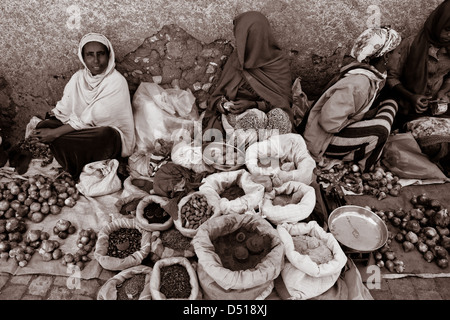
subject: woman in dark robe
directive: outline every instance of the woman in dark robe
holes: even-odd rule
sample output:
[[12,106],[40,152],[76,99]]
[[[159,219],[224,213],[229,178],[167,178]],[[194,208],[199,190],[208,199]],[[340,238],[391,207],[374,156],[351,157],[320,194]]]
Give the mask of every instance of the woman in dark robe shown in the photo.
[[[292,79],[289,62],[286,56],[277,44],[273,36],[269,22],[265,16],[259,12],[250,11],[238,15],[233,22],[234,26],[235,46],[234,50],[228,59],[224,67],[218,84],[208,102],[208,106],[203,119],[203,130],[205,143],[211,141],[213,136],[217,139],[219,133],[224,140],[225,131],[224,127],[247,130],[248,129],[278,129],[280,133],[287,133],[292,132],[292,113],[290,109],[292,101],[291,91]],[[207,129],[215,129],[220,130],[213,133]]]
[[403,131],[411,131],[418,142],[423,152],[440,167],[448,176],[450,172],[450,154],[449,150],[450,136],[450,108],[448,107],[450,91],[450,0],[446,0],[433,10],[417,34],[404,39],[393,53],[388,65],[388,74],[387,83],[400,107],[393,126]]

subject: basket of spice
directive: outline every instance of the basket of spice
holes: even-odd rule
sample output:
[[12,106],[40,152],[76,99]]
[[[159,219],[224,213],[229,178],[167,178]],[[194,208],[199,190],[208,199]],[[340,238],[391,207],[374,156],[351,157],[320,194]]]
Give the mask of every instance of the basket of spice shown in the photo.
[[135,219],[122,218],[111,222],[100,230],[94,254],[95,258],[104,269],[111,270],[123,270],[141,264],[142,260],[149,254],[151,247],[150,241],[151,237],[151,232],[142,229],[138,225]]
[[195,235],[199,226],[213,217],[220,215],[220,212],[212,205],[207,197],[199,191],[192,192],[179,200],[178,205],[178,218],[174,222],[175,227],[185,236],[193,238]]
[[152,269],[151,267],[143,265],[138,265],[124,270],[107,280],[99,290],[97,296],[97,300],[151,300],[150,286],[149,286]]
[[150,232],[155,231],[165,230],[169,228],[173,225],[173,218],[163,208],[169,201],[167,198],[156,195],[148,195],[141,199],[136,209],[136,220],[139,226],[143,229]]
[[194,249],[198,259],[197,273],[204,297],[209,300],[246,300],[265,299],[271,292],[274,286],[274,280],[279,276],[284,260],[284,247],[277,232],[269,222],[258,215],[244,214],[230,214],[220,216],[209,220],[200,227],[193,240]]
[[263,199],[265,189],[263,185],[253,181],[249,172],[244,169],[234,171],[213,173],[204,178],[202,184],[199,189],[209,200],[212,203],[217,203],[221,214],[227,214],[234,213],[241,214],[256,209]]
[[193,266],[187,258],[183,257],[172,257],[159,260],[154,264],[153,271],[150,280],[150,290],[153,300],[196,300],[200,298],[200,293],[197,275]]
[[192,243],[192,238],[183,235],[179,230],[173,226],[166,230],[152,232],[151,241],[151,260],[155,262],[161,259],[178,256],[189,258],[195,256],[194,249]]

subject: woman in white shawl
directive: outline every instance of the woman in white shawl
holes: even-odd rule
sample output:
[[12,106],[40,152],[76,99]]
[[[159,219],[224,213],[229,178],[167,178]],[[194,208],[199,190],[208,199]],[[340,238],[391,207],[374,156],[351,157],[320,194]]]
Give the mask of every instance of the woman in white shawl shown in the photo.
[[123,159],[132,154],[135,143],[135,131],[129,89],[126,80],[115,68],[115,55],[111,43],[105,36],[95,33],[89,33],[82,38],[79,45],[78,56],[84,67],[75,73],[68,82],[64,90],[63,97],[47,115],[45,119],[36,126],[33,136],[42,142],[48,143],[55,158],[61,166],[77,180],[84,166],[92,162],[109,159]]

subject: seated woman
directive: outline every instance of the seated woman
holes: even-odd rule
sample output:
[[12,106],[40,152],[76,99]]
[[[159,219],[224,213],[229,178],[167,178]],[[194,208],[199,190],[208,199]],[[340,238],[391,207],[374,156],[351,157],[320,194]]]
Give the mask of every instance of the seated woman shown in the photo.
[[392,90],[393,95],[399,106],[399,111],[395,120],[394,127],[402,130],[410,130],[413,134],[421,147],[423,153],[427,154],[431,160],[435,161],[448,176],[450,172],[450,154],[449,150],[450,134],[450,110],[448,106],[450,91],[450,1],[446,0],[442,3],[429,15],[422,28],[417,34],[404,39],[393,53],[388,65],[388,73],[387,84]]
[[81,39],[78,50],[78,56],[84,67],[74,74],[65,87],[63,97],[47,115],[45,120],[39,122],[32,135],[40,141],[48,144],[55,158],[65,171],[71,174],[73,178],[77,181],[84,166],[89,163],[102,160],[113,159],[121,160],[122,157],[128,157],[133,151],[135,143],[134,122],[128,85],[125,78],[115,69],[115,54],[110,42],[103,34],[89,33]]
[[291,93],[292,79],[289,62],[286,56],[276,43],[268,20],[262,13],[252,11],[239,14],[233,21],[234,26],[235,46],[234,50],[228,59],[224,67],[218,84],[208,102],[208,106],[203,119],[204,142],[212,141],[213,136],[217,138],[216,134],[207,129],[217,129],[222,136],[222,140],[225,140],[225,128],[244,129],[278,129],[280,133],[287,133],[292,132]]
[[365,31],[358,37],[350,53],[353,61],[342,68],[340,73],[334,77],[322,95],[313,105],[304,118],[304,132],[299,132],[304,136],[308,149],[315,160],[319,162],[326,158],[331,158],[357,162],[362,171],[368,171],[380,157],[382,150],[389,135],[394,117],[397,110],[397,104],[392,100],[380,101],[379,94],[384,85],[387,76],[385,67],[389,54],[401,42],[401,37],[396,31],[389,28],[373,28]]

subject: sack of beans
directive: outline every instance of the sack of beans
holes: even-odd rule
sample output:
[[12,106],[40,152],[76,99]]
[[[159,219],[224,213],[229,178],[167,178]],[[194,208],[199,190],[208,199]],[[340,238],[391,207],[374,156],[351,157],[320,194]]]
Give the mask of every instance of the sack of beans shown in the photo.
[[228,214],[210,219],[200,226],[193,240],[194,249],[198,260],[197,273],[204,298],[208,300],[246,300],[265,299],[272,291],[275,279],[279,276],[284,263],[284,246],[279,237],[278,233],[267,220],[257,215],[247,214]]
[[316,166],[314,159],[310,155],[305,142],[301,135],[293,133],[289,133],[271,137],[267,139],[253,144],[246,149],[246,165],[249,172],[253,175],[257,175],[270,176],[274,186],[279,186],[288,181],[298,181],[309,185],[313,180],[313,171]]
[[165,230],[169,228],[173,225],[173,218],[162,208],[170,202],[167,198],[156,195],[147,195],[140,201],[136,209],[136,220],[139,226],[144,230],[152,232],[152,231]]
[[264,198],[260,207],[260,211],[263,216],[272,223],[276,225],[286,222],[291,223],[295,223],[308,218],[313,211],[316,204],[316,195],[315,190],[313,187],[300,182],[291,181],[285,183],[279,187],[273,188],[271,192],[265,193]]
[[152,271],[151,267],[143,265],[138,265],[124,270],[107,280],[99,290],[97,294],[97,300],[151,300],[150,285],[150,279]]
[[161,259],[178,256],[183,257],[189,258],[195,256],[194,249],[192,243],[192,238],[183,235],[179,230],[173,226],[166,230],[152,232],[151,239],[151,260],[155,262]]
[[201,293],[199,289],[198,279],[195,268],[187,258],[181,257],[172,257],[159,260],[155,263],[150,280],[150,291],[153,300],[197,300],[201,298]]
[[297,224],[284,223],[277,226],[277,230],[285,248],[285,255],[287,260],[284,267],[281,272],[281,277],[286,288],[290,295],[289,299],[304,300],[318,296],[326,291],[333,286],[340,276],[342,269],[347,264],[347,257],[338,242],[331,233],[327,233],[316,221],[311,221],[307,223],[295,223]]
[[202,184],[199,188],[199,191],[207,197],[211,203],[216,203],[221,214],[228,214],[233,213],[240,214],[257,209],[260,203],[262,202],[264,194],[264,186],[253,181],[249,172],[243,168],[239,170],[226,172],[219,172],[209,175],[203,179]]
[[212,218],[220,215],[220,211],[210,203],[210,200],[203,194],[199,191],[189,193],[178,202],[178,219],[174,220],[175,227],[185,236],[193,238],[195,235],[199,226],[208,220]]
[[95,258],[104,269],[111,270],[123,270],[141,264],[144,258],[149,254],[151,247],[150,241],[151,237],[151,232],[145,230],[139,227],[135,219],[122,218],[111,222],[99,231],[94,254]]

